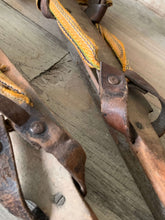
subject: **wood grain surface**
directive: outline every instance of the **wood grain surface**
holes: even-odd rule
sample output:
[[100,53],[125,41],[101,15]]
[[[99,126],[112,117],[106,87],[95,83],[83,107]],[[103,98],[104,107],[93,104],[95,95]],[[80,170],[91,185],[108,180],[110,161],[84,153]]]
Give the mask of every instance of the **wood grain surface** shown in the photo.
[[[61,35],[54,21],[46,20],[35,7],[35,1],[31,0],[24,1],[20,0],[0,0],[0,46],[16,66],[31,83],[41,98],[49,107],[54,112],[59,123],[68,130],[71,135],[82,144],[87,154],[86,175],[86,179],[88,191],[87,199],[100,220],[127,220],[131,219],[136,220],[153,220],[152,215],[140,193],[121,156],[109,133],[108,129],[101,116],[99,109],[94,101],[93,96],[86,79],[79,67],[72,59],[65,47],[60,41]],[[125,43],[129,59],[132,67],[142,75],[157,88],[161,95],[165,95],[165,86],[164,82],[165,78],[165,65],[164,61],[165,55],[165,20],[135,1],[127,0],[128,1],[116,0],[113,7],[109,9],[103,21],[105,26]],[[33,190],[24,183],[24,172],[23,168],[28,170],[26,162],[23,167],[18,165],[23,161],[16,157],[19,170],[20,179],[23,187],[25,198],[33,199]],[[0,219],[4,220],[7,219],[12,220],[16,219],[1,207],[0,210]],[[36,157],[36,153],[29,151],[29,146],[20,140],[29,153],[22,157]],[[151,97],[149,97],[157,114],[159,110],[159,104]],[[40,176],[38,175],[32,179],[36,180]],[[163,137],[162,142],[165,146],[165,140]],[[19,139],[18,135],[13,137],[15,139]],[[45,167],[44,172],[48,172]],[[40,178],[38,182],[42,182]]]

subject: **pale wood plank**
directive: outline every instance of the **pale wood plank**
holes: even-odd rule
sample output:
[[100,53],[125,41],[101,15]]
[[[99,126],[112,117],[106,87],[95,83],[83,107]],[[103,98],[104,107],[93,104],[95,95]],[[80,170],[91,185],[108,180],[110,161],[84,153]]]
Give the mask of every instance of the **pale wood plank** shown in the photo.
[[[47,32],[37,26],[22,16],[14,10],[11,10],[10,6],[9,6],[1,1],[0,4],[0,21],[1,19],[0,26],[1,31],[0,40],[0,47],[5,53],[10,55],[10,58],[14,64],[18,67],[19,71],[28,72],[27,78],[30,80],[45,70],[51,67],[54,63],[58,62],[61,58],[67,54],[67,52],[59,46],[58,40]],[[58,53],[56,52],[58,49]]]
[[141,2],[150,9],[152,10],[159,15],[163,17],[165,17],[165,4],[164,0],[155,0],[157,1],[153,0],[138,0]]
[[18,0],[17,1],[13,0],[2,0],[7,3],[14,8],[19,12],[27,17],[40,26],[46,30],[50,33],[51,33],[56,36],[56,38],[60,39],[61,41],[61,35],[59,31],[58,25],[57,25],[55,20],[53,19],[48,19],[43,16],[41,12],[37,9],[36,5],[35,0],[30,0],[26,1]]

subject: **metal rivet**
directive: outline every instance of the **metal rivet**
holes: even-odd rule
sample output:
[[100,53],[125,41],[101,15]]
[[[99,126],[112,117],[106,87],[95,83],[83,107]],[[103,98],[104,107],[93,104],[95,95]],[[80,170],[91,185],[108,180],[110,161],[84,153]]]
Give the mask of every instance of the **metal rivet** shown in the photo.
[[62,206],[65,202],[66,199],[65,198],[61,193],[58,193],[54,195],[53,198],[53,202],[58,206]]
[[136,122],[136,124],[137,128],[142,129],[143,129],[143,125],[139,122]]
[[45,131],[45,127],[43,122],[38,122],[40,121],[36,122],[33,122],[30,127],[30,132],[31,130],[32,134],[40,134],[44,132]]
[[108,82],[112,85],[118,85],[120,83],[120,79],[118,77],[114,76],[109,76],[108,78]]

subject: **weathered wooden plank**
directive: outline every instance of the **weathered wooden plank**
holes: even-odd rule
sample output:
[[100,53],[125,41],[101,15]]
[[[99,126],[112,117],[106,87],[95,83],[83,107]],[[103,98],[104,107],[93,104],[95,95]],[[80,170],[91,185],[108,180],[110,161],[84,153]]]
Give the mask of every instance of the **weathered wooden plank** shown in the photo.
[[39,10],[38,11],[36,5],[35,0],[30,0],[26,1],[18,0],[17,1],[13,0],[2,0],[7,3],[19,12],[27,17],[32,20],[32,21],[40,26],[46,30],[50,33],[51,33],[57,37],[55,38],[61,39],[61,35],[59,31],[58,25],[57,25],[55,20],[53,19],[49,19],[45,18]]
[[[61,61],[55,68],[33,81],[31,81],[44,101],[55,111],[58,119],[76,139],[80,141],[86,150],[88,155],[87,168],[87,183],[89,191],[88,197],[96,212],[101,219],[153,219],[140,195],[119,154],[113,142],[110,147],[111,138],[107,129],[88,91],[86,91],[86,83],[84,82],[78,68],[73,64],[69,57]],[[151,68],[148,78],[154,81],[156,78],[151,76],[157,67],[162,78],[164,71],[164,65],[157,55],[164,57],[163,51],[160,47],[158,53],[157,52],[158,37],[164,38],[159,30],[158,22],[155,28],[149,23],[149,28],[146,21],[144,22],[142,34],[140,29],[142,21],[141,18],[146,12],[146,20],[149,12],[143,11],[142,15],[136,14],[136,10],[141,11],[140,5],[136,6],[129,1],[125,2],[123,5],[121,1],[116,2],[114,8],[105,18],[106,25],[115,33],[119,36],[121,36],[127,47],[130,45],[128,52],[133,67],[141,72],[145,75],[148,68],[143,73],[141,67],[145,67],[145,64],[150,65],[154,63],[154,68]],[[164,86],[162,80],[158,79],[160,88],[162,88],[161,93],[163,93]],[[152,33],[152,38],[150,35],[146,38],[146,27],[149,34]],[[143,45],[141,47],[140,39],[145,38]],[[33,1],[21,2],[17,1],[23,5]],[[33,20],[33,15],[27,14],[23,12]],[[28,68],[23,71],[28,75]],[[145,55],[149,56],[144,62]],[[125,28],[127,23],[130,28]],[[162,48],[163,39],[160,43]],[[140,61],[141,66],[136,64]],[[118,14],[122,15],[120,20]],[[44,29],[46,24],[43,22]],[[159,19],[155,18],[157,23]],[[138,22],[134,21],[139,18]],[[151,32],[152,28],[155,31]],[[99,138],[104,136],[104,139]],[[108,21],[111,19],[112,23]],[[154,37],[156,33],[156,40]],[[44,67],[41,71],[43,73]],[[9,3],[14,1],[10,0]],[[22,16],[19,15],[21,20]],[[135,14],[137,16],[131,16]],[[157,88],[157,82],[155,84]]]
[[30,80],[45,70],[49,68],[67,54],[65,50],[60,47],[58,40],[47,32],[38,26],[34,24],[27,19],[22,16],[2,1],[0,3],[0,28],[1,32],[0,37],[0,48],[5,51],[6,54],[10,55],[10,58],[12,61],[18,68],[20,70],[27,73],[26,77]]
[[157,1],[153,0],[138,0],[141,2],[150,9],[152,10],[159,15],[163,17],[165,17],[165,4],[164,0],[155,0]]

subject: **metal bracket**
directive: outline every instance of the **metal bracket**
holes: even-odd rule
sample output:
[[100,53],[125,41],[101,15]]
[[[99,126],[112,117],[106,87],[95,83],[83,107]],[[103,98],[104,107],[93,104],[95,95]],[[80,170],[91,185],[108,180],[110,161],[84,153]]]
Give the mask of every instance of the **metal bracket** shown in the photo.
[[108,124],[114,128],[127,136],[128,136],[129,128],[128,124],[127,107],[128,92],[127,83],[124,75],[123,72],[104,63],[101,63],[101,68],[99,76],[100,93],[101,105],[101,112],[102,112],[105,119],[108,123]]

